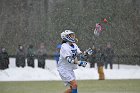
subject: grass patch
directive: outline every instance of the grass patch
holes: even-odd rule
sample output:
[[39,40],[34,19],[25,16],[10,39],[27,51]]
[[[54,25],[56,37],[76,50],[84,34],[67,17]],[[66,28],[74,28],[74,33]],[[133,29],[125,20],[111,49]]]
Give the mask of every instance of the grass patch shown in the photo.
[[[79,93],[140,93],[140,80],[100,80],[102,81],[96,80],[81,80],[83,81],[78,81],[78,89]],[[63,92],[66,88],[63,83],[62,81],[22,81],[18,82],[13,81],[11,82],[0,82],[0,93],[63,93]]]

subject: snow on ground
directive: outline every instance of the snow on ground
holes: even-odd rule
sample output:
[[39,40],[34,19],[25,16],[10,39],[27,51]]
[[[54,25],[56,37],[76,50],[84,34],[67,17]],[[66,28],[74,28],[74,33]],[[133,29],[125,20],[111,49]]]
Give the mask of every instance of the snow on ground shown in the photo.
[[[0,71],[0,81],[33,81],[40,80],[61,80],[57,71],[56,64],[57,63],[53,60],[46,60],[46,65],[45,69],[38,68],[37,65],[37,60],[35,60],[35,68],[27,67],[27,66],[24,68],[19,68],[15,67],[15,59],[13,58],[11,58],[10,61],[9,69],[3,70]],[[107,79],[140,79],[140,66],[122,65],[119,66],[119,70],[118,67],[118,65],[114,64],[114,69],[112,70],[108,69],[104,70],[106,80]],[[81,67],[77,67],[79,68],[75,70],[75,72],[77,80],[90,80],[92,79],[97,80],[98,78],[98,76],[97,67],[93,68],[89,68],[89,63],[86,68]]]

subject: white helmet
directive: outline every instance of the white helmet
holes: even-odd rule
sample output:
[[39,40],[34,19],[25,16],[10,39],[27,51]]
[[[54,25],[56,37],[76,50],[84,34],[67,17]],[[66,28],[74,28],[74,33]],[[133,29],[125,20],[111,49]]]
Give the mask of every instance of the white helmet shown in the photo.
[[69,35],[72,34],[74,34],[74,32],[70,30],[65,30],[65,31],[61,33],[61,38],[66,41],[74,43],[75,41],[75,39],[70,37]]

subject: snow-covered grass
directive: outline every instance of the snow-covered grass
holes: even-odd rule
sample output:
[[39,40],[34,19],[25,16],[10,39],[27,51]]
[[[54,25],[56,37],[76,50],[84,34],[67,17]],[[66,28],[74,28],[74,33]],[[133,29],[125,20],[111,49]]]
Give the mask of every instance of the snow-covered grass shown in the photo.
[[[57,63],[53,60],[46,60],[46,64],[45,69],[38,68],[37,65],[37,60],[35,60],[35,68],[27,67],[27,66],[24,68],[19,68],[15,67],[15,59],[13,58],[11,58],[10,61],[9,69],[3,70],[0,71],[0,81],[29,81],[51,80],[61,80],[57,71],[56,64]],[[104,71],[106,80],[107,79],[140,79],[140,66],[124,65],[120,65],[120,69],[118,69],[118,65],[117,64],[113,64],[114,68],[112,70],[110,69],[105,69]],[[77,70],[75,70],[75,72],[77,80],[93,80],[91,79],[97,80],[98,78],[97,67],[93,68],[89,68],[89,63],[86,68],[80,67],[79,66]]]

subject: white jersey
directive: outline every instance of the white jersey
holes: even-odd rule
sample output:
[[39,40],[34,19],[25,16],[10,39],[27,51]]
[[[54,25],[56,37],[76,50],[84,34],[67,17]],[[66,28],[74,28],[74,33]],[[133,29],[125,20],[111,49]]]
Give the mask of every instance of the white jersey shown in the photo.
[[58,71],[59,69],[63,70],[61,69],[70,70],[77,69],[77,64],[69,63],[67,61],[66,57],[70,56],[74,58],[76,58],[77,54],[80,54],[81,52],[77,45],[74,43],[73,42],[73,46],[70,46],[68,42],[67,43],[63,43],[61,46],[60,53],[60,55],[58,63]]

